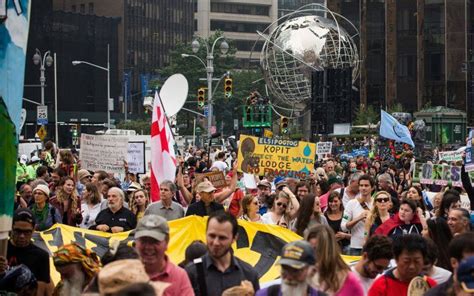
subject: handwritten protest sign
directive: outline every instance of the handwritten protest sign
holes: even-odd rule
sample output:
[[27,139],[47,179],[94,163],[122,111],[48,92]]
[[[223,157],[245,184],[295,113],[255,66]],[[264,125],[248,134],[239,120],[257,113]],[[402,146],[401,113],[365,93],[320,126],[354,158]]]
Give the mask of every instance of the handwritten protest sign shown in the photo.
[[222,188],[227,186],[226,181],[224,175],[222,171],[213,171],[211,172],[199,174],[195,173],[196,184],[202,182],[204,178],[206,178],[212,183],[214,187],[218,188]]
[[438,153],[440,162],[441,161],[444,160],[444,161],[451,162],[462,161],[462,152],[454,151],[443,151]]
[[332,142],[320,142],[316,143],[316,154],[320,155],[325,154],[330,154],[332,151]]
[[143,174],[146,172],[145,153],[145,142],[128,142],[128,160],[127,160],[129,168],[129,172],[136,174]]
[[313,143],[298,141],[268,138],[261,138],[244,135],[240,135],[240,141],[238,160],[238,170],[241,172],[258,175],[271,174],[275,176],[294,177],[292,178],[304,179],[314,167],[314,159],[317,146]]
[[93,171],[99,170],[103,170],[107,172],[118,173],[124,172],[123,171],[124,160],[127,160],[128,137],[121,136],[97,135],[81,134],[81,150],[80,152],[81,168]]
[[[415,167],[413,171],[413,181],[418,182],[422,184],[432,184],[445,186],[446,185],[458,186],[462,187],[461,174],[461,167],[459,166],[444,165],[440,164],[419,163],[415,163]],[[474,174],[468,173],[472,183],[474,179]]]

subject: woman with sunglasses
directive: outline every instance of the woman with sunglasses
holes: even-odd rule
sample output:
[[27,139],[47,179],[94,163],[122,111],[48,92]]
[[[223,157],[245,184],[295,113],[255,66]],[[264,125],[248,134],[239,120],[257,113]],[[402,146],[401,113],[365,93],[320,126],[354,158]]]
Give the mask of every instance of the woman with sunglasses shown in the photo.
[[294,219],[298,210],[300,205],[295,196],[286,185],[278,194],[274,201],[270,210],[262,216],[262,223],[269,224],[278,225],[288,229],[291,220]]
[[262,222],[262,218],[259,213],[259,201],[257,197],[251,194],[246,194],[243,198],[241,202],[242,210],[242,215],[238,218],[240,219],[253,222]]
[[374,199],[373,207],[368,216],[366,220],[365,226],[365,230],[366,238],[372,236],[377,228],[381,225],[386,221],[391,218],[389,211],[392,205],[391,200],[391,196],[388,192],[384,191],[380,191],[375,194]]
[[89,229],[89,227],[95,224],[95,219],[100,211],[101,205],[101,196],[98,189],[97,185],[92,183],[86,183],[82,198],[81,209],[84,218],[80,226],[82,228]]

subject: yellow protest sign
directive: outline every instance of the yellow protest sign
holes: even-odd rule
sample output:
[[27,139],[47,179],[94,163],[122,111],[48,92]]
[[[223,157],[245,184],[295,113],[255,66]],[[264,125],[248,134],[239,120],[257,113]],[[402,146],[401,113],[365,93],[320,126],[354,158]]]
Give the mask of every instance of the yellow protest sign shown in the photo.
[[[264,283],[278,278],[280,274],[279,266],[275,264],[279,259],[281,248],[288,242],[303,239],[293,232],[275,225],[269,225],[239,220],[238,238],[233,247],[236,256],[253,266],[260,276],[260,282]],[[35,245],[45,250],[51,255],[62,245],[75,242],[97,253],[100,258],[108,251],[111,242],[118,241],[131,244],[133,240],[133,231],[114,234],[78,228],[61,224],[56,224],[46,231],[35,233],[33,239]],[[207,217],[191,216],[169,222],[170,230],[170,239],[167,254],[173,263],[178,264],[183,261],[186,248],[195,240],[206,241],[205,233]],[[54,268],[54,264],[51,258],[51,275],[55,284],[61,278]],[[359,259],[359,257],[343,257],[348,264]]]
[[272,174],[276,176],[290,177],[294,178],[303,179],[309,174],[314,167],[314,158],[317,146],[313,143],[292,140],[288,140],[269,138],[261,138],[244,135],[240,135],[240,142],[238,160],[238,167],[239,171],[246,173],[259,175]]

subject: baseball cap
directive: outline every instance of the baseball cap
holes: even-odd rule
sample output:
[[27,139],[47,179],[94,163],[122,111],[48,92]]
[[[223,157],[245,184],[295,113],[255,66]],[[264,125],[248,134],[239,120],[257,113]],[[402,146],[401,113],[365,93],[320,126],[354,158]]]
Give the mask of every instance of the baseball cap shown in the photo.
[[474,293],[474,256],[471,256],[462,261],[461,262],[457,270],[457,277],[458,281],[461,285],[462,289],[466,292],[470,293]]
[[316,262],[316,260],[313,249],[308,241],[300,240],[288,243],[283,247],[280,260],[279,259],[278,264],[283,265],[287,265],[295,269],[300,269],[305,267],[309,265],[314,265]]
[[86,177],[92,176],[89,172],[88,170],[84,169],[80,169],[77,174],[78,176],[78,180],[80,180]]
[[260,181],[257,185],[257,187],[262,187],[260,186],[271,188],[271,184],[270,182],[266,180],[264,180]]
[[343,182],[340,176],[336,175],[332,175],[334,176],[330,176],[327,182],[330,187],[331,185],[336,183],[339,184],[343,184]]
[[212,184],[210,181],[204,181],[200,183],[199,183],[196,188],[196,192],[200,193],[201,192],[207,192],[207,193],[211,192],[216,191],[216,189]]
[[160,216],[156,215],[145,215],[138,223],[136,228],[134,237],[137,239],[141,237],[150,237],[155,239],[159,241],[163,241],[169,233],[169,228],[167,220]]
[[33,190],[33,194],[36,190],[38,190],[42,191],[45,195],[49,197],[50,193],[50,190],[47,185],[42,184],[38,184]]
[[129,186],[127,190],[127,192],[133,192],[137,190],[142,189],[141,185],[140,184],[136,182],[132,182]]

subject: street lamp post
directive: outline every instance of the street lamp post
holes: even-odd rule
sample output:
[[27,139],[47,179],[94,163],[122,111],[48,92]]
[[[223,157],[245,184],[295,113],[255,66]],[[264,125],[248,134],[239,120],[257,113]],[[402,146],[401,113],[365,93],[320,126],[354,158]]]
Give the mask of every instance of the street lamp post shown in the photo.
[[107,72],[107,129],[110,129],[110,65],[109,48],[109,44],[107,44],[107,67],[103,67],[89,62],[83,61],[72,61],[72,65],[75,66],[80,64],[84,64],[103,70]]
[[45,77],[45,66],[46,66],[50,67],[53,63],[53,59],[50,54],[50,51],[47,51],[42,58],[40,50],[36,48],[36,52],[33,57],[33,61],[35,65],[39,65],[40,66],[40,70],[41,76],[40,74],[41,94],[41,106],[45,106],[45,102],[44,91],[46,78]]
[[[224,36],[220,36],[214,41],[212,46],[210,50],[207,42],[205,42],[206,48],[206,63],[199,57],[196,55],[181,54],[183,58],[189,57],[193,57],[197,59],[202,63],[206,70],[207,75],[208,93],[208,107],[207,130],[207,135],[209,140],[211,137],[211,132],[213,112],[213,94],[212,85],[214,69],[213,65],[214,59],[214,50],[215,46],[219,40],[224,38]],[[223,54],[226,54],[229,48],[228,44],[224,39],[220,45],[220,49]],[[191,43],[193,53],[197,53],[199,51],[200,45],[199,41],[195,40]]]

